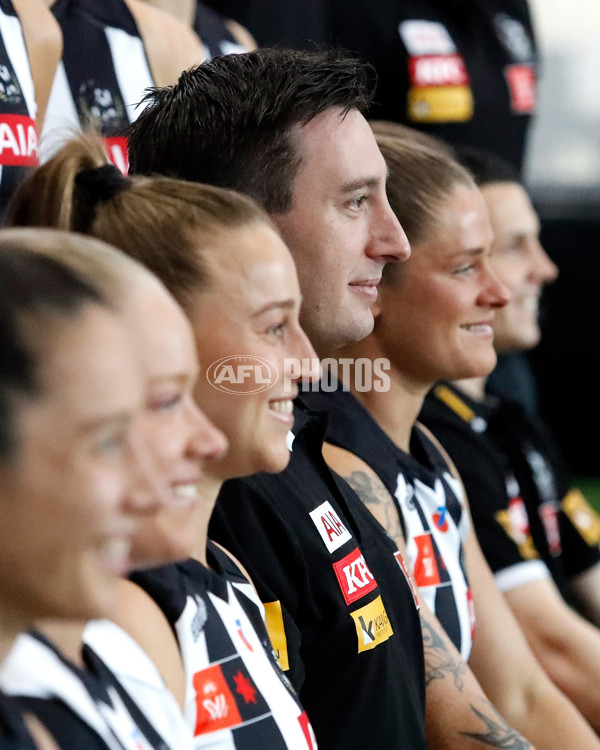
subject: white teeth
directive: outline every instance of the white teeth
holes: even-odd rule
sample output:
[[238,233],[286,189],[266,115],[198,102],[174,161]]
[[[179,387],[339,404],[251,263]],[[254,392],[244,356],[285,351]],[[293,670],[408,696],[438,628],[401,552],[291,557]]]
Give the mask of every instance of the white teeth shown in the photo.
[[473,324],[469,325],[462,326],[467,330],[477,332],[490,332],[492,329],[491,325],[487,324]]
[[293,400],[286,400],[284,401],[274,401],[269,403],[270,409],[277,412],[289,414],[293,413]]
[[197,484],[181,484],[173,486],[173,492],[175,496],[183,498],[197,498],[199,494],[199,489]]

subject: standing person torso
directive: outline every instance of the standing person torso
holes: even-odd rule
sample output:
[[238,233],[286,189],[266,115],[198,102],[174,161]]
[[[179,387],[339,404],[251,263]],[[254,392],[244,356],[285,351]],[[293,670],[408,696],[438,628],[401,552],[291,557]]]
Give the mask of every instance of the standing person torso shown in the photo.
[[377,70],[379,79],[375,105],[370,113],[373,118],[387,119],[411,126],[452,143],[469,144],[503,155],[521,171],[526,148],[528,130],[536,102],[537,54],[530,10],[526,0],[387,0],[373,4],[362,0],[330,0],[332,33],[334,40],[373,63]]

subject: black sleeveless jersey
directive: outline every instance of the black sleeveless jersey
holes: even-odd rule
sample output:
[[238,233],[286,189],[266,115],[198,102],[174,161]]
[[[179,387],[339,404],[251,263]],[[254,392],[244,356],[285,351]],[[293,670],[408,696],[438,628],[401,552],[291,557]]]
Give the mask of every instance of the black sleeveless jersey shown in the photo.
[[531,18],[527,0],[378,0],[330,0],[333,10],[331,23],[334,40],[374,64],[378,74],[378,85],[371,116],[403,123],[455,144],[468,144],[500,154],[521,170],[524,158],[528,127],[536,105],[537,56]]
[[493,398],[480,404],[450,383],[437,385],[427,397],[420,418],[438,438],[453,460],[463,480],[469,500],[474,526],[484,554],[502,590],[508,590],[550,573],[561,590],[569,579],[600,561],[600,517],[588,504],[580,492],[570,488],[560,455],[546,428],[537,418],[527,414],[521,405]]
[[147,591],[163,610],[178,640],[186,674],[186,717],[194,733],[197,748],[252,750],[258,746],[263,750],[316,750],[312,728],[293,690],[274,657],[263,618],[261,605],[251,585],[228,555],[209,541],[208,558],[210,569],[193,559],[132,574],[131,579]]
[[31,168],[38,164],[38,135],[35,120],[37,107],[32,76],[20,22],[10,0],[0,0],[0,220],[2,219],[8,201],[17,186]]
[[303,398],[310,407],[330,410],[326,441],[352,452],[371,467],[385,485],[395,504],[404,532],[410,565],[422,595],[465,660],[469,658],[473,638],[474,613],[464,565],[463,542],[469,527],[468,517],[463,508],[462,489],[440,452],[418,427],[413,430],[409,455],[395,445],[356,398],[338,382],[336,390],[328,392],[322,390],[304,393]]
[[60,25],[63,36],[63,57],[56,74],[45,119],[41,142],[42,160],[49,158],[74,132],[91,126],[102,135],[109,159],[125,173],[128,169],[125,129],[139,114],[137,107],[146,89],[154,84],[142,39],[134,19],[124,0],[56,0],[51,9]]
[[269,635],[283,669],[287,672],[310,718],[321,750],[363,750],[368,747],[424,749],[424,662],[420,620],[415,599],[396,546],[346,482],[328,468],[321,454],[326,426],[324,415],[297,407],[290,463],[281,474],[258,474],[224,483],[209,528],[210,537],[229,548],[247,569],[265,606]]

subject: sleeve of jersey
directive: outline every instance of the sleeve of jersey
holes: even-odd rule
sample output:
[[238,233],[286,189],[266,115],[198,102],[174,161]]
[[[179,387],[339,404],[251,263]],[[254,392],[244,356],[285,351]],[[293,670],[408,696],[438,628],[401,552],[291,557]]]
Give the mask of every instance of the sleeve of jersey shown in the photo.
[[454,462],[464,484],[476,535],[485,557],[494,575],[500,590],[507,591],[532,581],[547,578],[550,574],[547,567],[542,561],[529,533],[512,522],[503,471],[483,440],[465,424],[429,419],[427,425],[437,437]]
[[301,546],[291,525],[278,510],[287,499],[271,488],[269,481],[261,482],[260,474],[250,478],[231,480],[224,484],[212,515],[209,527],[209,537],[231,552],[245,567],[265,607],[267,626],[272,645],[280,665],[296,689],[300,690],[305,675],[301,657],[301,635],[296,623],[299,617],[299,607],[311,606],[311,598]]

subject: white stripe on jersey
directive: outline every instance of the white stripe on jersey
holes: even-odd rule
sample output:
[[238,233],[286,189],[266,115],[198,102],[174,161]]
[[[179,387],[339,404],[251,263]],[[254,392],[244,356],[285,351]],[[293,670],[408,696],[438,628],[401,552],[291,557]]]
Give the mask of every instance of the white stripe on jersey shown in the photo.
[[44,163],[54,155],[66,141],[75,136],[81,129],[78,115],[75,106],[62,60],[57,67],[51,90],[40,141],[40,163]]
[[133,122],[139,114],[137,106],[144,93],[145,89],[154,85],[153,79],[148,64],[142,40],[138,37],[130,35],[123,30],[112,27],[106,27],[105,32],[112,56],[116,78],[126,108],[129,122]]
[[33,80],[25,43],[20,22],[16,16],[7,16],[0,9],[0,34],[20,85],[30,117],[35,119],[37,112],[37,107]]

